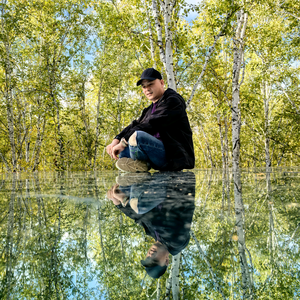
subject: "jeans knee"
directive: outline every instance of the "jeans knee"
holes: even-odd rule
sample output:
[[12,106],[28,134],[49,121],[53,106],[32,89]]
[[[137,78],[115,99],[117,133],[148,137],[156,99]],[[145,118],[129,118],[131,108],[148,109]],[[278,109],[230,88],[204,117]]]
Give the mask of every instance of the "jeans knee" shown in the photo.
[[137,136],[137,132],[134,132],[130,137],[128,141],[129,145],[133,146],[137,146],[137,138],[136,140]]

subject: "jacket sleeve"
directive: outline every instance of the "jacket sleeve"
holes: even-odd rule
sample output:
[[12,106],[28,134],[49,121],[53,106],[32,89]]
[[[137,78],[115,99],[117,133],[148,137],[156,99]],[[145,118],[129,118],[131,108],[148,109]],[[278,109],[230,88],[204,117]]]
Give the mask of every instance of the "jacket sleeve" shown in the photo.
[[156,110],[153,114],[148,114],[145,119],[135,124],[124,133],[124,137],[127,141],[133,133],[138,130],[146,132],[150,134],[154,134],[171,126],[178,122],[182,116],[185,116],[185,106],[183,102],[178,97],[172,96],[166,99],[162,99],[158,106]]
[[[124,137],[133,127],[135,127],[138,122],[136,121],[138,120],[134,120],[131,124],[124,128],[120,133],[116,135],[114,139],[116,139],[121,140],[123,136]],[[126,140],[128,140],[127,138]]]
[[132,219],[137,223],[143,216],[144,215],[138,214],[131,208],[129,204],[128,204],[124,207],[122,207],[118,209],[127,216]]
[[[135,130],[132,131],[132,129],[136,127],[140,122],[141,120],[144,116],[147,109],[148,108],[145,108],[142,113],[142,115],[138,118],[140,119],[135,120],[129,125],[123,129],[120,133],[115,136],[115,139],[121,140],[124,136],[127,141],[128,141],[129,137],[133,134]],[[130,134],[127,133],[131,132],[133,132]]]

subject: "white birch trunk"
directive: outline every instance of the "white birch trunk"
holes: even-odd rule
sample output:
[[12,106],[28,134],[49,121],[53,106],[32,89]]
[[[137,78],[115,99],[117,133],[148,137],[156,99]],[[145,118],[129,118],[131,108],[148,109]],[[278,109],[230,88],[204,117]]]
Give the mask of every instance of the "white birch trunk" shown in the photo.
[[156,291],[157,291],[156,299],[159,300],[160,300],[161,287],[160,286],[160,277],[157,281],[157,287]]
[[238,240],[238,247],[242,279],[243,298],[252,298],[252,290],[248,264],[247,261],[245,251],[246,248],[245,243],[244,216],[244,209],[242,195],[242,189],[241,178],[239,169],[240,147],[240,139],[241,115],[239,106],[240,104],[240,74],[243,58],[244,44],[245,32],[247,24],[247,15],[242,8],[237,14],[237,26],[235,36],[233,40],[234,46],[233,74],[232,87],[232,143],[233,147],[232,152],[232,160],[234,184],[235,211],[236,219],[236,224]]
[[226,168],[230,167],[229,166],[229,149],[228,132],[228,123],[227,116],[225,116],[224,121],[224,128],[225,130],[224,134],[225,150],[225,154],[226,154],[225,156]]
[[212,93],[211,95],[211,99],[216,110],[217,119],[219,130],[220,141],[221,149],[222,161],[222,165],[223,171],[226,167],[225,149],[224,146],[224,139],[222,130],[221,121],[220,112],[219,114],[218,109],[213,99]]
[[153,68],[157,69],[156,65],[155,58],[155,50],[153,37],[153,33],[152,28],[151,21],[147,4],[145,0],[143,0],[143,2],[146,12],[147,19],[149,31],[149,38],[150,48],[151,56],[153,64]]
[[37,170],[38,166],[40,162],[40,154],[42,143],[43,140],[46,123],[46,121],[45,112],[43,115],[43,126],[41,131],[40,124],[40,116],[38,117],[37,132],[37,137],[33,154],[35,153],[34,162],[33,171]]
[[174,300],[178,300],[179,298],[179,276],[180,260],[181,252],[178,253],[178,254],[172,257],[172,267],[171,271],[172,275],[172,292],[173,298]]
[[[30,139],[32,128],[32,118],[31,107],[29,107],[29,112],[27,109],[27,104],[26,99],[24,99],[23,104],[24,110],[23,108],[22,115],[22,121],[24,137],[25,149],[25,160],[28,165],[30,158]],[[30,123],[29,130],[27,127],[26,122],[27,116],[29,113]]]
[[263,80],[262,85],[262,91],[264,106],[265,127],[265,153],[266,171],[269,172],[270,170],[271,165],[270,152],[270,146],[269,127],[269,122],[270,124],[269,117],[269,104],[270,98],[269,87],[266,81]]
[[199,137],[199,135],[196,135],[196,137],[199,143],[201,150],[202,150],[205,162],[205,164],[208,164],[208,160],[207,155],[205,151],[203,146]]
[[234,173],[234,183],[235,207],[236,225],[238,240],[238,248],[239,256],[241,271],[242,279],[242,283],[243,299],[248,298],[252,299],[252,287],[250,275],[249,267],[246,256],[245,232],[244,227],[244,207],[242,198],[241,189],[239,194],[235,191],[238,189],[236,181],[240,180],[240,175],[239,171]]
[[214,168],[213,157],[212,159],[212,154],[209,143],[207,137],[206,132],[205,134],[204,128],[201,122],[200,125],[200,126],[204,137],[207,150],[209,155],[209,159],[211,164],[211,168]]
[[167,0],[163,1],[163,7],[162,5],[164,19],[165,31],[165,44],[166,70],[168,85],[168,87],[176,91],[176,85],[174,72],[173,59],[172,37],[171,24],[171,18],[173,7],[172,3],[170,0]]
[[240,76],[244,47],[244,40],[247,21],[248,16],[242,9],[238,14],[238,19],[236,32],[235,36],[233,40],[234,46],[233,72],[232,87],[232,140],[233,150],[232,148],[233,171],[237,171],[239,168],[240,142],[241,115],[240,112],[240,82],[239,84]]
[[174,8],[175,2],[169,1],[171,0],[160,1],[160,7],[162,15],[164,21],[165,37],[165,47],[164,49],[163,42],[162,27],[159,18],[160,11],[157,4],[157,0],[152,0],[152,7],[158,41],[157,42],[160,52],[160,58],[164,65],[165,70],[167,78],[168,87],[176,91],[176,86],[174,69],[173,60],[172,35],[171,22],[172,13]]
[[8,215],[7,232],[5,251],[6,269],[6,295],[7,295],[6,299],[11,299],[13,295],[11,293],[13,282],[14,275],[13,272],[13,246],[14,241],[13,237],[14,237],[13,233],[14,229],[14,220],[15,208],[14,206],[16,194],[15,188],[16,190],[16,178],[15,174],[13,174],[12,185],[11,198],[10,198]]
[[47,63],[48,81],[50,93],[50,96],[53,102],[54,110],[55,111],[54,115],[56,115],[56,120],[57,138],[57,142],[59,149],[59,154],[58,159],[56,162],[56,167],[59,169],[64,169],[64,152],[63,147],[64,149],[63,139],[61,133],[61,129],[60,110],[59,103],[55,94],[56,82],[55,78],[55,74],[54,74],[56,66],[55,60],[54,58],[52,64],[50,63],[49,59],[51,58],[47,57]]
[[157,42],[159,49],[161,62],[163,63],[165,69],[166,71],[166,62],[165,53],[163,45],[162,29],[161,26],[159,19],[159,9],[158,9],[156,0],[152,0],[152,9],[155,22],[155,24],[157,35]]
[[13,99],[12,86],[11,79],[12,75],[11,56],[10,54],[11,48],[9,41],[9,35],[5,26],[5,15],[6,13],[5,8],[8,1],[2,1],[1,18],[1,33],[4,38],[4,42],[3,42],[5,50],[4,58],[5,62],[5,78],[4,97],[6,101],[7,120],[9,137],[11,149],[11,158],[12,168],[15,172],[17,168],[16,151],[15,139],[14,124]]
[[170,293],[172,285],[172,272],[170,272],[168,279],[166,281],[166,288],[165,299],[168,300],[169,300],[170,296]]
[[93,169],[95,172],[96,168],[96,163],[98,147],[100,131],[100,104],[101,100],[102,86],[103,80],[102,75],[99,84],[98,96],[96,117],[96,130],[95,143],[94,160]]

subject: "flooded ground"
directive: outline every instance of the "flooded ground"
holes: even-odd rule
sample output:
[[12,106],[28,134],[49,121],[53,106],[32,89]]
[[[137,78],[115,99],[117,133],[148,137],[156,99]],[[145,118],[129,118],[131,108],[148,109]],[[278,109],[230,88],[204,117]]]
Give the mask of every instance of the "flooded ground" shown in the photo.
[[235,198],[233,177],[230,172],[203,170],[194,170],[190,172],[133,174],[122,174],[116,172],[62,173],[45,173],[5,175],[0,175],[0,299],[245,299],[300,299],[300,250],[299,246],[300,228],[300,168],[274,169],[268,175],[262,170],[241,170],[241,198]]

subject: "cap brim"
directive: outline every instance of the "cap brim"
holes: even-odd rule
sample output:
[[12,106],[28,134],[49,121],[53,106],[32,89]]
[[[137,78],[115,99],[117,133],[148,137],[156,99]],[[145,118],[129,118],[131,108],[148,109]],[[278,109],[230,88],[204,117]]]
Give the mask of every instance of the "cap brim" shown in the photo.
[[146,263],[147,262],[142,260],[141,262],[145,269],[148,275],[153,278],[158,278],[162,276],[166,271],[167,270],[167,266],[163,266],[163,267],[158,265],[154,265],[150,267],[150,266],[144,266],[145,263],[147,264],[145,265],[149,265]]
[[153,81],[157,79],[157,78],[150,77],[146,77],[141,79],[137,82],[137,86],[141,85],[142,81],[144,80],[148,80]]

